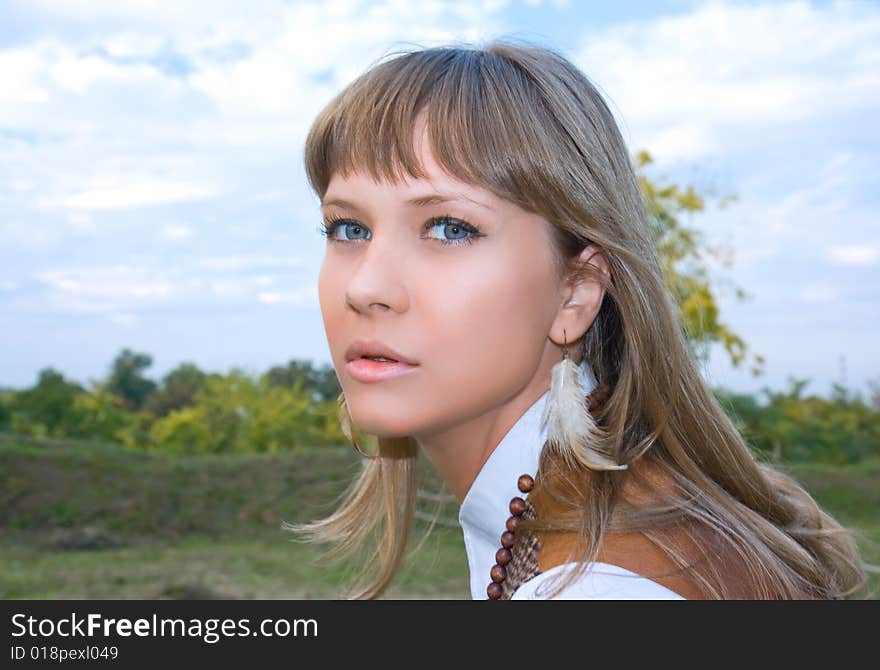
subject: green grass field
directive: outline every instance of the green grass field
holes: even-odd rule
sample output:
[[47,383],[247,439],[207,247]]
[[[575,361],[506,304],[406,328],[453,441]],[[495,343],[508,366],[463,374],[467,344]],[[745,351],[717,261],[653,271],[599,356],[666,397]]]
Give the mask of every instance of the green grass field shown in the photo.
[[[0,599],[253,598],[337,598],[354,575],[354,567],[320,562],[320,548],[297,542],[279,527],[282,521],[307,521],[329,513],[359,467],[359,457],[350,448],[326,448],[290,453],[229,456],[176,457],[131,451],[118,446],[84,441],[29,439],[0,434]],[[831,514],[856,531],[866,563],[880,564],[880,463],[846,467],[802,466],[787,468]],[[400,599],[468,599],[467,568],[460,529],[437,526],[415,550],[385,597]],[[423,465],[425,490],[446,493],[432,469]],[[458,506],[451,500],[441,508],[442,517],[455,520]],[[880,575],[872,573],[872,591],[880,589]],[[425,524],[419,521],[417,539],[424,536]],[[433,503],[425,500],[424,512],[431,512]]]

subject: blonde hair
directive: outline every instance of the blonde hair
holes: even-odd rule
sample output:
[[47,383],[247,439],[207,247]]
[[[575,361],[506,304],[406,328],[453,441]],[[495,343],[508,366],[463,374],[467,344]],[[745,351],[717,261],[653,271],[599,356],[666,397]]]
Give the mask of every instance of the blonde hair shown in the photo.
[[[583,351],[598,381],[611,391],[597,418],[609,442],[602,447],[622,464],[647,463],[674,485],[673,490],[656,488],[633,467],[620,471],[572,471],[543,453],[538,484],[568,512],[523,524],[524,528],[578,531],[580,568],[595,560],[606,533],[641,532],[696,581],[707,598],[843,598],[855,594],[867,584],[852,534],[824,512],[794,479],[758,461],[703,380],[662,274],[642,193],[632,161],[611,112],[592,82],[561,54],[544,46],[498,39],[481,48],[459,45],[409,51],[377,64],[353,81],[320,112],[309,132],[305,149],[305,168],[312,188],[323,198],[332,174],[366,170],[375,178],[426,177],[414,151],[413,136],[422,112],[437,162],[451,174],[544,217],[552,226],[559,277],[571,280],[590,275],[607,287],[599,314],[583,338]],[[416,509],[418,446],[412,438],[377,438],[375,450],[333,514],[310,524],[284,524],[310,541],[336,544],[324,558],[352,555],[370,541],[375,547],[359,576],[376,566],[376,574],[351,595],[355,598],[378,598],[391,583],[405,555]],[[590,241],[601,247],[611,269],[611,280],[571,262]],[[652,499],[635,504],[621,493],[629,480],[654,491]],[[684,542],[672,542],[664,531],[680,531],[696,546],[710,549],[694,563]],[[343,398],[339,398],[340,422],[348,438],[357,441]],[[738,558],[740,579],[729,579],[730,556]],[[580,573],[569,573],[561,588]]]

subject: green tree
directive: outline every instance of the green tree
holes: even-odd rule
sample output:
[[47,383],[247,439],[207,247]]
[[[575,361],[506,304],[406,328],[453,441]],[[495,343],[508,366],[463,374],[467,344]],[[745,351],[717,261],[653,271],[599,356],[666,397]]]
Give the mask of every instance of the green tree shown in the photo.
[[76,422],[73,410],[75,398],[85,390],[77,383],[67,381],[62,373],[50,367],[41,370],[36,385],[29,389],[14,393],[11,400],[10,419],[16,432],[40,435],[62,436],[70,433],[72,426]]
[[[712,343],[720,343],[735,367],[747,361],[749,352],[746,342],[720,319],[720,312],[716,295],[717,289],[710,276],[708,260],[714,259],[727,268],[732,264],[732,250],[720,246],[707,244],[703,235],[698,229],[683,222],[682,218],[704,210],[706,206],[706,197],[691,186],[684,188],[648,178],[643,169],[654,161],[646,150],[636,153],[636,162],[648,212],[654,225],[653,229],[661,263],[666,281],[679,307],[680,318],[694,353],[702,360],[707,360]],[[755,376],[763,373],[764,357],[755,353],[751,358],[751,371]],[[735,199],[734,195],[727,195],[719,199],[718,204],[722,208]],[[735,295],[741,301],[749,297],[741,287],[734,286]]]
[[852,393],[836,384],[829,398],[805,394],[808,379],[789,378],[789,388],[780,392],[762,388],[763,403],[750,395],[716,391],[722,404],[753,448],[765,457],[778,461],[806,461],[836,464],[854,463],[866,459],[880,457],[880,412],[863,401],[859,394]]
[[196,406],[191,406],[173,410],[164,417],[153,424],[150,433],[150,440],[156,448],[170,452],[196,454],[217,451],[219,443],[211,433],[208,423],[205,419],[203,410]]
[[143,375],[143,371],[152,365],[152,357],[147,354],[134,352],[126,348],[113,361],[110,374],[106,384],[107,390],[120,398],[127,409],[138,410],[142,408],[146,399],[156,389],[156,383]]
[[207,375],[194,364],[185,362],[179,365],[163,377],[161,385],[154,390],[147,398],[144,408],[158,417],[165,416],[173,410],[194,405],[196,392],[203,387]]
[[317,401],[335,401],[342,390],[334,369],[329,365],[323,365],[317,368],[313,367],[312,361],[306,360],[292,360],[285,366],[275,366],[269,369],[264,375],[264,382],[271,387],[277,386],[292,387],[299,382],[305,390],[311,391],[313,398]]
[[257,380],[235,368],[227,376],[215,375],[207,378],[203,387],[196,393],[194,405],[173,411],[153,423],[150,432],[151,442],[156,449],[187,453],[275,451],[322,444],[340,444],[344,441],[335,419],[335,402],[316,401],[299,380],[292,387],[269,383],[267,374]]
[[91,390],[77,394],[71,412],[72,418],[68,435],[73,437],[92,438],[125,443],[123,436],[133,420],[137,415],[127,410],[121,398],[108,390],[105,385],[93,382]]
[[0,390],[0,431],[8,430],[10,426],[12,414],[10,404],[11,404],[12,392],[4,389],[5,390]]

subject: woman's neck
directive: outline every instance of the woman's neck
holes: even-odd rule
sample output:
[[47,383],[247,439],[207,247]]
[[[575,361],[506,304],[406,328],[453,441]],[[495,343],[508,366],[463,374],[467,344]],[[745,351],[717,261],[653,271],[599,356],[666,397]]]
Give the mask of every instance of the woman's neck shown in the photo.
[[440,476],[460,504],[485,463],[510,429],[548,388],[537,385],[530,385],[508,402],[470,420],[430,432],[412,435],[416,442],[436,468]]

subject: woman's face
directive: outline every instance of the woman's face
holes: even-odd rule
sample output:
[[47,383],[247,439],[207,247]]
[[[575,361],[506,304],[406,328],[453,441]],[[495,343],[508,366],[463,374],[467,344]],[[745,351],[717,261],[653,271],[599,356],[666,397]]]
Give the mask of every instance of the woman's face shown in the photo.
[[[531,384],[549,383],[548,352],[558,358],[558,348],[547,337],[562,300],[554,266],[548,221],[484,190],[453,178],[436,164],[424,134],[415,144],[429,178],[396,183],[374,182],[368,174],[356,173],[345,179],[334,175],[321,204],[329,236],[319,279],[319,299],[330,350],[352,419],[360,430],[383,437],[433,435],[499,409]],[[346,351],[353,342],[360,339],[380,341],[418,365],[404,374],[374,382],[358,381],[347,368]],[[442,202],[410,202],[430,197],[448,199]]]

